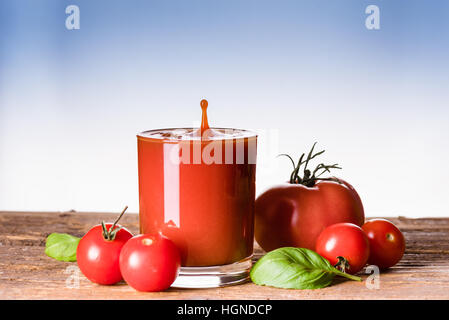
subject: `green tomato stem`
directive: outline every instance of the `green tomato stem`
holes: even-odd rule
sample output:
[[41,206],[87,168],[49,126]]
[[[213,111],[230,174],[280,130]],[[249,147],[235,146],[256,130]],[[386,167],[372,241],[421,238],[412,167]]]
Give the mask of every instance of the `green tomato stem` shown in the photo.
[[336,275],[344,277],[351,280],[358,281],[362,281],[362,278],[357,276],[352,275],[347,273],[342,272],[337,269],[335,269],[334,272]]
[[[293,166],[293,170],[290,176],[289,182],[292,184],[301,184],[308,187],[313,187],[317,181],[335,181],[341,183],[337,178],[321,178],[319,177],[325,173],[330,173],[330,169],[342,169],[338,164],[326,165],[321,163],[312,171],[307,168],[311,160],[325,152],[325,150],[320,151],[314,153],[314,149],[316,145],[316,141],[312,147],[308,154],[303,153],[296,164],[292,158],[292,157],[287,154],[281,154],[278,156],[284,156],[288,157],[291,162]],[[299,172],[303,164],[303,173],[301,177]]]

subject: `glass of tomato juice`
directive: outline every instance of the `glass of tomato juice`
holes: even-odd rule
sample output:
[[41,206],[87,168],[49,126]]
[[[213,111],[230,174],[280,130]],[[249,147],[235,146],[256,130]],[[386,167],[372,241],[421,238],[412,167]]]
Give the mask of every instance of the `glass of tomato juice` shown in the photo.
[[248,130],[225,128],[210,128],[207,123],[206,107],[204,101],[202,128],[178,128],[149,130],[138,134],[139,207],[140,233],[160,233],[172,240],[181,252],[182,266],[178,277],[172,286],[177,287],[194,288],[217,287],[244,282],[248,279],[253,250],[254,234],[255,184],[257,134]]

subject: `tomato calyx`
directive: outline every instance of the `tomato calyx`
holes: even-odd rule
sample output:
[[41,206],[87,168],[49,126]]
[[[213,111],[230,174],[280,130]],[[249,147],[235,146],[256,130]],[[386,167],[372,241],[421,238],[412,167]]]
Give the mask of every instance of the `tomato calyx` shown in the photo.
[[117,236],[118,231],[122,229],[122,226],[116,227],[116,225],[123,215],[128,208],[128,206],[125,206],[118,218],[117,218],[113,224],[109,229],[109,231],[107,228],[104,221],[101,222],[102,229],[102,233],[103,237],[106,241],[111,241],[115,240],[116,234]]
[[350,269],[350,265],[346,258],[345,258],[341,256],[337,256],[338,262],[333,266],[337,269],[344,273],[346,273],[347,272],[345,271]]
[[387,240],[391,242],[392,241],[394,240],[394,235],[390,233],[387,233],[385,237],[386,237]]
[[[330,173],[330,169],[342,169],[338,164],[326,165],[322,163],[318,164],[313,171],[312,171],[307,168],[310,161],[316,157],[324,153],[324,150],[314,153],[314,149],[317,143],[316,141],[312,147],[307,156],[303,153],[296,164],[291,156],[287,154],[281,154],[278,156],[285,156],[289,158],[293,166],[293,170],[290,176],[289,183],[294,184],[301,184],[308,187],[314,187],[317,181],[334,181],[340,183],[342,183],[338,178],[334,177],[324,178],[320,178],[325,172]],[[303,171],[303,176],[298,175],[301,168],[304,164]]]

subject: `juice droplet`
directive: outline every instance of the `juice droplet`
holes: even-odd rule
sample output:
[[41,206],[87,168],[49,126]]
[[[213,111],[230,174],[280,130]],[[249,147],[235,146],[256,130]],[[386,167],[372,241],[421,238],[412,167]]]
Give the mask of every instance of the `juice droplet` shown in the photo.
[[208,101],[204,99],[200,101],[200,103],[202,111],[202,118],[200,132],[202,137],[204,132],[210,128],[208,124],[207,113]]

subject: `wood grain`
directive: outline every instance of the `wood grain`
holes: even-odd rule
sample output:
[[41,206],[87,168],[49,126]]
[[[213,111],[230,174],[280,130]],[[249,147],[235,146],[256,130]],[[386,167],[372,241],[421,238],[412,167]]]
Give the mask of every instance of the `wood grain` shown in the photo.
[[[123,283],[111,286],[102,286],[91,283],[78,271],[76,263],[59,262],[46,256],[44,252],[45,240],[48,234],[55,232],[69,233],[80,237],[93,225],[102,220],[113,221],[117,213],[43,212],[0,212],[0,299],[449,299],[449,218],[410,219],[403,217],[391,219],[403,232],[407,241],[406,253],[398,265],[380,275],[380,289],[368,289],[366,285],[367,275],[361,272],[363,282],[346,281],[338,278],[331,287],[315,290],[291,290],[257,286],[251,283],[215,289],[179,289],[171,288],[165,292],[151,293],[139,293]],[[138,215],[127,213],[120,222],[134,233],[138,233]],[[75,273],[79,273],[79,285],[76,286],[71,276]],[[256,257],[263,252],[256,246]]]

